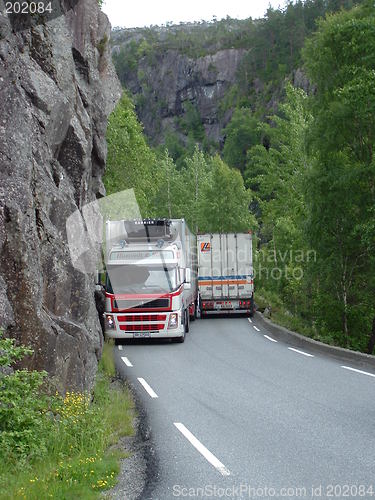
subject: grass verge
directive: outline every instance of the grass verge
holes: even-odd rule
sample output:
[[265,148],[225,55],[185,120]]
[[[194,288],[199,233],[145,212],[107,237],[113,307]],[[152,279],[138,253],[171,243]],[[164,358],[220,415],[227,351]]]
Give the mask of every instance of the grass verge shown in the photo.
[[314,339],[316,340],[320,340],[319,334],[310,323],[295,315],[288,311],[280,298],[277,294],[268,291],[264,289],[260,289],[256,291],[255,297],[255,301],[258,309],[263,309],[267,307],[271,307],[271,316],[270,318],[272,322],[293,331]]
[[103,492],[116,484],[116,477],[119,471],[120,461],[124,456],[115,446],[121,437],[133,434],[134,405],[130,392],[122,386],[111,383],[115,372],[111,343],[105,343],[102,358],[100,362],[94,390],[92,395],[71,392],[62,397],[57,395],[49,399],[48,410],[42,411],[43,425],[36,427],[28,422],[28,433],[34,433],[43,448],[39,456],[25,453],[12,454],[3,452],[0,461],[0,499],[47,499],[66,500],[71,498],[88,499],[100,498]]
[[323,327],[318,328],[312,321],[304,318],[300,315],[294,314],[288,310],[280,297],[275,292],[267,290],[263,288],[260,288],[256,291],[255,298],[258,310],[262,310],[267,307],[271,307],[271,315],[270,320],[276,324],[315,340],[319,341],[328,345],[347,348],[359,352],[367,352],[367,342],[357,342],[355,338],[350,339],[350,344],[346,345],[341,331],[335,332],[328,331]]

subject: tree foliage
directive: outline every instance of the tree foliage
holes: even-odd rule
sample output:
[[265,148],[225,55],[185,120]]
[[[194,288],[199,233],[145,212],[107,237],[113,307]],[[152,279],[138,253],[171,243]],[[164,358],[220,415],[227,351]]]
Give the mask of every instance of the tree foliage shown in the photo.
[[135,113],[133,104],[129,96],[125,92],[118,105],[111,115],[109,121],[107,133],[108,152],[106,173],[104,179],[105,186],[108,194],[127,189],[134,188],[139,206],[143,210],[150,210],[150,201],[155,195],[158,183],[159,171],[156,164],[156,156],[147,144],[140,124]]
[[375,200],[375,161],[373,156],[375,121],[375,72],[375,13],[371,1],[348,12],[343,11],[320,22],[318,31],[307,43],[304,54],[309,75],[317,85],[316,95],[312,99],[313,121],[310,140],[311,151],[315,158],[308,180],[308,235],[310,243],[317,251],[319,258],[320,291],[319,296],[319,320],[327,329],[342,334],[342,344],[362,347],[365,339],[363,332],[369,333],[375,315],[374,262],[375,237],[373,220]]
[[110,118],[107,135],[108,150],[107,170],[105,176],[105,185],[109,194],[127,189],[133,188],[143,217],[151,216],[175,218],[185,218],[193,231],[236,231],[249,230],[254,224],[254,219],[249,213],[250,191],[245,188],[242,176],[237,169],[230,168],[218,157],[206,156],[196,144],[192,152],[186,152],[178,167],[166,147],[163,151],[154,151],[146,143],[141,126],[136,117],[133,104],[126,92]]
[[306,107],[307,95],[301,90],[288,85],[286,101],[280,108],[280,115],[271,117],[272,127],[268,122],[260,125],[263,134],[268,137],[268,146],[258,145],[248,150],[245,178],[247,184],[254,191],[256,198],[255,208],[261,228],[260,234],[261,246],[257,258],[257,273],[259,286],[278,293],[286,305],[296,312],[306,314],[308,306],[306,296],[308,271],[312,256],[304,239],[303,228],[306,212],[306,205],[304,193],[304,180],[310,163],[305,144],[306,133],[311,121],[311,116]]
[[223,157],[227,164],[237,168],[243,172],[245,167],[247,150],[260,141],[260,133],[257,127],[258,125],[258,119],[254,117],[250,109],[248,108],[239,108],[241,109],[236,109],[229,123],[224,131],[226,138],[223,150]]
[[217,155],[210,160],[211,166],[211,178],[205,189],[202,205],[202,225],[200,228],[201,232],[246,232],[250,229],[254,229],[256,224],[254,219],[249,212],[249,207],[251,200],[251,192],[245,188],[243,179],[239,171],[230,167]]

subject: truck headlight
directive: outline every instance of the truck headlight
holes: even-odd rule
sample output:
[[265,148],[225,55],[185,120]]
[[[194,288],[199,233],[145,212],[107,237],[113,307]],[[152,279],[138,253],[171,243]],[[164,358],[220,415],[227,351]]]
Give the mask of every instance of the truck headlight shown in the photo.
[[105,318],[106,325],[107,329],[115,329],[115,325],[114,318],[112,315],[106,315]]
[[169,317],[169,321],[168,328],[171,329],[177,328],[178,324],[178,314],[176,313],[172,313]]

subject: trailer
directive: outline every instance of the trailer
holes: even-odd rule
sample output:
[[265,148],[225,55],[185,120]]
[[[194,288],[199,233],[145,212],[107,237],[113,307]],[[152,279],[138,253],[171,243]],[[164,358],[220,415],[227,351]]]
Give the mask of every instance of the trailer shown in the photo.
[[230,233],[228,234],[203,234],[197,235],[198,271],[198,285],[201,316],[217,313],[234,313],[243,312],[252,317],[254,310],[254,292],[252,246],[252,233]]
[[183,342],[189,329],[190,320],[195,318],[197,309],[197,267],[196,238],[190,231],[184,219],[144,219],[134,220],[106,221],[106,273],[104,322],[106,337],[117,339],[142,338],[169,338],[176,342]]

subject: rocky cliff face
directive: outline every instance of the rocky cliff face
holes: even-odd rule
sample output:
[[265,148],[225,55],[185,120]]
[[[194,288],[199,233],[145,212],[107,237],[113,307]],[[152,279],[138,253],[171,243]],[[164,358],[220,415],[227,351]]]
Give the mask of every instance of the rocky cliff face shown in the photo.
[[193,59],[175,50],[168,50],[157,54],[157,59],[150,64],[149,58],[145,57],[140,60],[136,71],[127,73],[127,77],[124,83],[131,92],[136,95],[137,110],[139,117],[145,128],[145,133],[157,143],[161,141],[168,129],[176,130],[176,119],[183,118],[187,108],[187,103],[192,104],[199,114],[208,138],[217,143],[221,143],[223,139],[223,130],[231,118],[232,111],[221,112],[220,105],[229,88],[235,83],[237,70],[244,55],[247,51],[243,49],[224,49],[212,54]]
[[102,345],[102,335],[95,306],[93,276],[83,274],[72,267],[67,242],[65,223],[70,214],[104,193],[101,177],[105,166],[106,150],[105,136],[107,117],[120,97],[120,87],[112,66],[108,45],[110,27],[106,16],[100,11],[96,0],[56,1],[62,14],[45,22],[33,23],[20,30],[4,14],[4,2],[0,0],[0,293],[0,328],[20,342],[32,346],[35,354],[27,361],[28,367],[47,370],[61,390],[69,388],[84,390],[92,386]]

